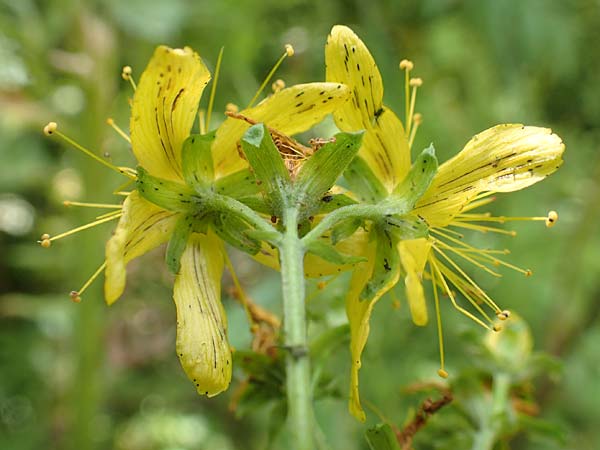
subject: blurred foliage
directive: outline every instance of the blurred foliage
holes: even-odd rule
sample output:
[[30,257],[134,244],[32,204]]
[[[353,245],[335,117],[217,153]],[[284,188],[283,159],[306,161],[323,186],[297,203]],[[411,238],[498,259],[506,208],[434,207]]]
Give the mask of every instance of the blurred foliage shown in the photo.
[[[558,210],[562,219],[551,231],[530,223],[514,225],[520,236],[474,236],[482,246],[513,249],[512,262],[535,271],[531,279],[508,273],[502,280],[477,278],[503,307],[518,311],[532,329],[525,342],[515,341],[507,354],[465,318],[443,304],[448,366],[455,402],[436,413],[414,439],[414,448],[467,448],[482,429],[493,432],[499,448],[594,449],[600,441],[600,408],[599,299],[600,143],[600,4],[595,0],[505,0],[308,1],[64,0],[0,0],[0,339],[0,448],[15,449],[241,449],[264,448],[272,435],[274,448],[285,448],[285,436],[276,436],[285,406],[253,407],[238,415],[230,410],[237,387],[212,400],[198,397],[181,370],[174,351],[175,318],[168,275],[159,250],[132,264],[126,297],[111,308],[104,307],[98,282],[77,306],[68,301],[68,290],[79,287],[101,262],[109,224],[54,244],[50,252],[34,244],[43,232],[55,233],[86,222],[92,214],[62,207],[62,199],[108,201],[117,177],[41,133],[43,124],[55,119],[68,134],[121,165],[133,162],[125,142],[104,124],[108,116],[126,128],[130,87],[119,77],[122,65],[131,65],[138,77],[156,45],[192,46],[212,68],[221,45],[226,49],[217,93],[215,125],[227,102],[246,104],[288,41],[297,49],[277,74],[289,84],[324,79],[323,46],[330,27],[337,22],[352,26],[373,52],[385,79],[387,103],[399,111],[403,102],[398,62],[406,56],[416,62],[415,74],[425,80],[416,108],[425,116],[414,147],[419,151],[433,141],[442,161],[461,149],[471,135],[497,123],[516,122],[552,127],[567,143],[566,163],[556,175],[526,191],[500,199],[492,206],[505,215],[544,215],[549,208]],[[438,383],[435,325],[420,329],[413,327],[399,291],[377,307],[361,373],[361,394],[373,407],[365,428],[346,413],[348,354],[344,343],[319,360],[317,416],[323,448],[368,449],[363,431],[381,421],[378,415],[401,428],[414,414],[426,394],[413,388]],[[310,283],[311,334],[315,338],[345,323],[342,276],[323,287]],[[233,255],[244,287],[260,305],[280,314],[278,277],[239,255]],[[233,298],[225,298],[233,347],[248,350],[253,340],[243,310]],[[497,428],[483,427],[494,407],[494,389],[505,393]],[[562,378],[554,376],[552,360],[530,352],[529,346],[564,361]],[[244,364],[237,364],[237,383],[245,381]],[[333,125],[325,124],[316,133],[329,136]],[[519,415],[513,395],[529,410]]]

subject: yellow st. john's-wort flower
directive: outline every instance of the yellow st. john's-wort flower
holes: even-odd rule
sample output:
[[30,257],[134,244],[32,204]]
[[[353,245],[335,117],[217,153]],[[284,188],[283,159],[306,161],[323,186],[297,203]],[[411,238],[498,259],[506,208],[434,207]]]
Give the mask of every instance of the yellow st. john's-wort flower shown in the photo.
[[[461,267],[457,261],[467,263],[498,277],[497,266],[506,266],[530,276],[531,271],[518,268],[495,256],[502,251],[477,249],[462,240],[461,229],[515,234],[491,225],[512,220],[544,220],[549,227],[555,223],[558,216],[553,210],[545,217],[517,218],[492,216],[486,213],[473,213],[469,211],[491,202],[490,193],[515,191],[536,183],[555,171],[561,165],[564,146],[560,138],[549,129],[515,124],[505,124],[493,127],[473,137],[459,154],[440,166],[425,192],[412,207],[410,214],[424,222],[428,229],[427,237],[400,241],[397,245],[397,264],[389,263],[389,274],[369,299],[361,299],[360,295],[375,269],[377,242],[365,242],[364,254],[370,259],[355,270],[347,300],[347,312],[350,323],[352,364],[350,395],[350,411],[362,421],[365,417],[359,400],[358,377],[361,357],[369,332],[369,320],[374,303],[403,277],[409,307],[415,324],[426,325],[428,318],[422,279],[426,278],[432,282],[440,342],[441,364],[439,376],[448,376],[444,368],[438,289],[445,293],[456,308],[487,328],[500,329],[481,306],[488,305],[499,320],[504,320],[509,313],[500,309],[475,281]],[[373,58],[364,43],[346,26],[334,26],[328,39],[325,52],[327,81],[345,83],[352,92],[351,100],[334,112],[335,123],[343,131],[365,129],[363,144],[355,164],[356,176],[367,182],[357,186],[356,195],[369,202],[377,202],[401,193],[404,180],[411,168],[410,149],[422,117],[414,112],[417,88],[422,84],[422,79],[409,77],[414,63],[404,59],[399,65],[405,72],[405,124],[383,104],[383,86],[381,76]],[[480,317],[460,305],[455,288]]]
[[[136,170],[113,166],[60,132],[55,123],[47,124],[44,133],[57,135],[101,163],[137,182],[139,188],[128,192],[117,192],[126,197],[122,205],[106,205],[65,202],[72,206],[115,207],[115,211],[101,217],[95,222],[56,236],[42,235],[41,246],[49,247],[52,241],[94,225],[119,218],[118,226],[106,246],[106,260],[80,290],[72,292],[71,297],[76,302],[95,278],[105,270],[105,296],[108,304],[115,302],[124,291],[126,279],[126,267],[129,262],[170,239],[182,247],[174,253],[178,257],[174,296],[177,312],[177,353],[187,375],[195,384],[199,393],[213,396],[227,389],[231,379],[231,351],[228,343],[226,318],[221,302],[220,283],[226,256],[223,242],[215,233],[211,223],[195,227],[189,197],[202,195],[200,191],[194,191],[194,184],[199,178],[195,168],[182,163],[183,155],[182,148],[188,138],[197,113],[200,98],[211,77],[208,70],[198,55],[189,48],[175,49],[162,46],[157,48],[136,87],[129,66],[123,69],[123,78],[130,81],[135,90],[131,109],[130,138],[109,119],[110,124],[129,142],[140,167]],[[257,105],[240,112],[253,120],[266,122],[289,135],[307,130],[348,99],[349,91],[338,83],[321,83],[300,84],[283,89],[278,85],[276,92]],[[214,168],[196,168],[213,176],[211,189],[217,190],[216,183],[230,174],[233,184],[242,181],[247,162],[238,155],[237,143],[250,124],[230,117],[218,128],[210,150]],[[172,238],[184,229],[181,239]],[[147,186],[144,180],[151,180],[154,185]],[[287,57],[293,53],[286,47]]]

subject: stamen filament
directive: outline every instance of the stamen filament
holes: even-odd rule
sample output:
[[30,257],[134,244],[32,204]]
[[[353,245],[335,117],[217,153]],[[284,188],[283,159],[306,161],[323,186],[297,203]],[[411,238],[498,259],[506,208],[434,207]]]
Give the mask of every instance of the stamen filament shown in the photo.
[[78,303],[82,300],[80,297],[84,292],[95,280],[106,267],[106,260],[100,266],[94,273],[84,284],[80,289],[76,291],[72,291],[70,295],[73,301]]
[[118,211],[112,211],[95,217],[96,220],[99,220],[107,217],[116,216],[122,214],[122,211],[120,210]]
[[408,60],[402,60],[400,63],[400,69],[405,71],[405,81],[404,85],[405,95],[405,118],[406,132],[408,135],[410,131],[409,126],[410,95],[410,72],[414,66],[412,62]]
[[205,111],[201,108],[198,112],[199,130],[201,135],[206,134],[206,130]]
[[134,91],[135,92],[137,88],[136,84],[132,76],[132,68],[129,66],[124,66],[122,70],[122,78],[127,81],[129,81]]
[[485,292],[482,288],[473,281],[454,261],[445,254],[442,250],[435,246],[433,246],[434,250],[438,252],[441,256],[453,266],[455,270],[477,290],[482,296],[485,300],[488,305],[496,312],[501,311],[501,310],[489,296]]
[[63,200],[63,205],[68,207],[73,206],[85,207],[96,208],[108,208],[121,209],[123,205],[119,204],[109,204],[93,203],[89,203],[73,201],[65,200],[64,202]]
[[445,291],[448,295],[453,305],[457,310],[465,315],[486,329],[491,331],[491,328],[474,315],[457,304],[456,300],[454,296],[440,270],[436,262],[434,257],[430,257],[429,260],[430,264],[437,274],[437,276],[442,283],[443,287]]
[[123,175],[131,179],[135,179],[135,177],[124,168],[118,167],[106,161],[73,140],[55,129],[49,134],[55,134],[64,140],[72,146],[103,165],[118,173]]
[[410,131],[409,144],[409,148],[412,148],[413,143],[416,135],[416,133],[422,121],[422,115],[419,113],[415,113],[413,119],[413,127]]
[[496,233],[508,235],[513,237],[517,235],[516,231],[512,230],[505,230],[500,228],[485,226],[477,224],[470,223],[469,221],[462,221],[455,218],[449,225],[456,227],[461,228],[469,229],[485,233],[486,232],[496,232]]
[[286,46],[286,50],[276,63],[268,74],[263,82],[246,108],[252,107],[274,74],[286,58],[293,55],[293,49],[289,50],[291,47]]
[[215,68],[215,71],[213,83],[211,89],[207,111],[206,122],[206,128],[210,130],[210,123],[214,102],[216,91],[217,84],[220,72],[220,70],[224,49],[224,47],[221,47],[218,56]]
[[47,239],[49,241],[54,241],[76,233],[96,226],[101,224],[115,219],[121,216],[123,212],[119,212],[103,219],[96,220],[92,222],[65,232],[62,233],[55,236],[52,236]]
[[116,124],[112,118],[107,118],[106,123],[110,126],[123,138],[129,143],[131,144],[131,140],[129,136]]
[[410,79],[409,84],[412,88],[412,91],[410,99],[410,106],[408,116],[407,130],[407,134],[410,135],[412,124],[413,117],[414,113],[414,109],[416,104],[416,98],[417,88],[422,85],[422,79],[418,78],[413,78],[415,79]]
[[438,371],[438,375],[443,378],[447,378],[448,374],[445,368],[444,346],[443,333],[439,301],[439,297],[437,287],[437,283],[432,271],[432,281],[434,297],[434,301],[436,314],[437,330],[439,346],[440,365],[440,369]]
[[466,260],[477,267],[485,271],[491,275],[497,277],[502,277],[502,275],[494,271],[488,267],[483,264],[478,262],[474,259],[464,254],[462,249],[456,248],[449,245],[439,240],[435,240],[433,245],[440,245],[444,248],[450,251]]

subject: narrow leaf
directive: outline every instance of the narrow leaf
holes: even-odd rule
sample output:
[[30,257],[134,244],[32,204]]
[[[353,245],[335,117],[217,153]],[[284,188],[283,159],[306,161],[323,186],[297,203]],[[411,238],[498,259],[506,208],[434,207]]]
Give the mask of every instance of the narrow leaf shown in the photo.
[[191,216],[186,215],[182,215],[178,219],[168,244],[165,259],[168,268],[174,275],[180,272],[180,262],[181,256],[185,250],[193,225],[193,220]]
[[396,215],[392,216],[388,216],[383,220],[387,226],[386,229],[393,235],[396,240],[409,240],[427,237],[429,233],[429,228],[425,221],[419,217],[411,215]]
[[332,246],[317,240],[315,240],[310,242],[307,248],[307,251],[312,253],[331,263],[342,265],[355,264],[365,261],[367,258],[356,256],[342,254]]
[[320,199],[334,184],[359,151],[363,135],[363,131],[356,133],[338,133],[335,137],[335,141],[326,144],[304,163],[299,173],[295,182],[297,193],[304,202],[314,202],[317,198]]
[[188,186],[174,181],[166,180],[152,176],[143,168],[138,165],[137,172],[137,187],[140,194],[143,198],[156,205],[166,210],[180,212],[187,212],[192,208],[193,204],[198,202],[198,198],[192,190]]
[[352,219],[347,219],[340,222],[331,230],[331,242],[335,245],[340,241],[345,239],[349,237],[363,224],[362,220],[358,219],[350,218]]
[[250,127],[246,132],[241,140],[241,144],[247,159],[261,188],[269,200],[275,214],[279,215],[283,207],[287,202],[286,200],[291,189],[291,179],[277,148],[276,148],[268,131],[264,124],[258,124]]
[[386,230],[372,230],[376,234],[377,246],[373,271],[370,279],[360,294],[360,301],[371,301],[372,298],[380,293],[387,286],[393,286],[396,282],[399,276],[400,268],[400,261],[397,246],[397,240]]
[[187,184],[200,191],[208,189],[212,186],[214,178],[214,172],[211,147],[215,137],[215,131],[204,135],[196,134],[190,135],[184,142],[182,146],[182,166],[183,176]]
[[250,236],[247,232],[250,230],[250,227],[242,220],[237,217],[230,214],[221,214],[218,219],[214,221],[214,227],[215,231],[219,237],[234,247],[242,251],[251,255],[255,255],[259,251],[261,246],[259,241]]
[[344,174],[344,178],[347,183],[350,190],[359,197],[360,200],[370,203],[376,203],[385,198],[388,194],[384,186],[381,182],[375,175],[365,160],[358,156],[350,163]]
[[259,193],[260,189],[256,182],[256,178],[250,169],[246,168],[221,178],[215,182],[215,189],[217,193],[238,199],[242,197],[249,196]]

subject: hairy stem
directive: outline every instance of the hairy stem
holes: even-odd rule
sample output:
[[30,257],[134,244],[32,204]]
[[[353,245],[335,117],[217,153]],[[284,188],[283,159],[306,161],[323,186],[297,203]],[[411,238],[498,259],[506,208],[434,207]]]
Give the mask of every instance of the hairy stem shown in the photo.
[[282,218],[284,229],[283,239],[279,248],[283,297],[284,327],[284,343],[288,351],[286,362],[286,385],[288,408],[288,425],[292,435],[294,448],[298,450],[310,450],[314,448],[312,427],[313,423],[312,398],[310,383],[310,370],[307,340],[307,326],[306,319],[304,273],[303,267],[304,249],[298,234],[298,211],[294,206],[285,210]]

